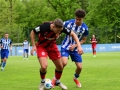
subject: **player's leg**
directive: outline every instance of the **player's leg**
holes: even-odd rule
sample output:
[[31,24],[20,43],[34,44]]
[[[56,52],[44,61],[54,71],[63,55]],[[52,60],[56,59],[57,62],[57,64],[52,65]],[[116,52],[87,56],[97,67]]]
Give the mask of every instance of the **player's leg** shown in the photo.
[[49,53],[48,52],[49,57],[53,62],[56,68],[55,69],[55,77],[52,81],[53,88],[55,84],[62,88],[63,90],[67,90],[67,87],[63,84],[60,82],[60,77],[61,79],[63,69],[63,65],[61,60],[61,56],[59,51],[57,47],[57,45],[54,45],[52,48],[48,49]]
[[41,82],[39,88],[39,90],[43,90],[44,88],[45,78],[47,70],[48,63],[47,62],[47,58],[45,57],[42,57],[38,58],[41,68],[40,66],[40,74]]
[[[60,82],[60,79],[62,75],[62,72],[63,72],[63,65],[62,65],[62,62],[61,59],[57,59],[57,60],[52,60],[56,67],[56,69],[55,69],[55,76],[54,79],[52,80],[52,84],[54,86],[54,84],[58,85],[59,87],[61,87],[63,90],[67,90],[67,87],[65,85]],[[54,80],[54,81],[53,80]]]
[[2,69],[2,65],[4,57],[4,53],[2,49],[1,52],[1,71]]
[[9,51],[7,50],[3,52],[3,57],[2,55],[3,62],[1,68],[1,69],[3,72],[6,65],[7,59],[8,59]]
[[45,77],[47,70],[48,63],[47,60],[47,54],[44,48],[40,47],[37,47],[37,55],[39,62],[39,63],[41,67],[40,68],[40,73],[39,71],[41,80],[39,87],[39,90],[43,90],[44,89]]
[[96,57],[96,47],[94,45],[93,50],[93,56]]
[[0,67],[2,65],[3,61],[2,57],[1,60]]
[[63,48],[61,48],[61,58],[63,66],[63,68],[67,65],[68,61],[69,54],[69,50],[67,50]]
[[81,55],[79,55],[77,51],[73,51],[73,53],[72,51],[70,55],[72,60],[73,61],[74,61],[76,65],[76,68],[73,79],[77,86],[77,87],[81,87],[81,84],[79,80],[78,79],[80,76],[80,74],[82,70],[82,59]]
[[27,48],[26,50],[27,59],[28,61],[28,52],[29,52]]
[[23,51],[23,60],[25,60],[25,48]]

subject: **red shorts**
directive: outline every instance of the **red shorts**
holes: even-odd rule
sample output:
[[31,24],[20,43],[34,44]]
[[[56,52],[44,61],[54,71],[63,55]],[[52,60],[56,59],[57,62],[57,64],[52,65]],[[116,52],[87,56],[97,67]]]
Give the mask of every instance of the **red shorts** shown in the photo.
[[54,44],[52,45],[54,46],[45,48],[41,45],[35,47],[37,47],[37,56],[40,57],[48,57],[48,55],[51,60],[56,60],[60,59],[61,56],[57,46],[58,45]]
[[96,49],[96,44],[93,44],[92,47],[92,49]]

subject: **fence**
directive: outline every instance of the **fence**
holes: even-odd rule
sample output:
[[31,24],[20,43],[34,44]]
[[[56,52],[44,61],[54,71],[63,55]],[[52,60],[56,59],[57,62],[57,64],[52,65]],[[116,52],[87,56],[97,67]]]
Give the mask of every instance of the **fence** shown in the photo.
[[[97,52],[120,52],[120,43],[116,43],[118,44],[97,44],[97,49],[96,47]],[[12,51],[10,54],[12,56],[22,56],[23,54],[23,47],[21,46],[13,46]],[[83,45],[82,46],[82,47],[85,53],[86,52],[92,52],[91,44],[85,44]],[[62,46],[58,45],[59,51],[60,49],[60,47]],[[30,51],[32,47],[30,47],[29,53],[30,55]],[[33,54],[36,55],[36,53]]]

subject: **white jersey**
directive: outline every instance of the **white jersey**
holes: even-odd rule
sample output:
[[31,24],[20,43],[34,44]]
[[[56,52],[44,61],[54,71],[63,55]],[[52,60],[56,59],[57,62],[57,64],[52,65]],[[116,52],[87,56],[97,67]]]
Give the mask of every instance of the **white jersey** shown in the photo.
[[[75,23],[75,19],[73,19],[65,22],[64,21],[64,26],[69,29],[75,32],[77,36],[79,39],[80,40],[81,40],[83,36],[87,36],[89,32],[88,33],[88,28],[86,24],[84,23],[83,22],[81,26],[77,26]],[[75,44],[76,43],[72,37],[73,36],[67,35],[66,36],[64,40],[63,39],[62,46],[60,47],[67,49],[68,51],[71,44]],[[76,51],[76,48],[75,49]]]
[[23,44],[23,48],[25,49],[29,49],[29,42],[28,41],[24,41]]
[[9,47],[12,43],[11,39],[7,38],[9,39],[2,38],[0,41],[0,43],[3,48],[1,49],[9,49]]

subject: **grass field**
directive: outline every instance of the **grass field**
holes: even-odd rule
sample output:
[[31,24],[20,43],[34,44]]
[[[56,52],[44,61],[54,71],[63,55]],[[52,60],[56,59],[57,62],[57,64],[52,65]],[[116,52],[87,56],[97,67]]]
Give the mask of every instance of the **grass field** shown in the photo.
[[[81,88],[77,88],[75,84],[72,80],[75,68],[75,64],[69,60],[69,62],[65,69],[64,70],[63,75],[61,79],[61,83],[62,81],[68,88],[68,90],[120,90],[120,52],[110,52],[106,53],[97,53],[97,57],[93,58],[92,53],[85,53],[83,56],[83,69],[81,75],[79,79],[81,81],[82,85],[82,87]],[[40,67],[37,59],[36,56],[31,56],[30,55],[29,60],[22,60],[22,57],[18,56],[10,56],[7,62],[7,64],[5,68],[5,71],[0,71],[0,90],[38,90],[38,86],[40,82],[39,73],[39,67]],[[46,77],[52,79],[54,75],[54,67],[53,63],[49,60],[47,61],[49,62],[48,71]],[[51,90],[62,90],[58,87],[55,88]]]

